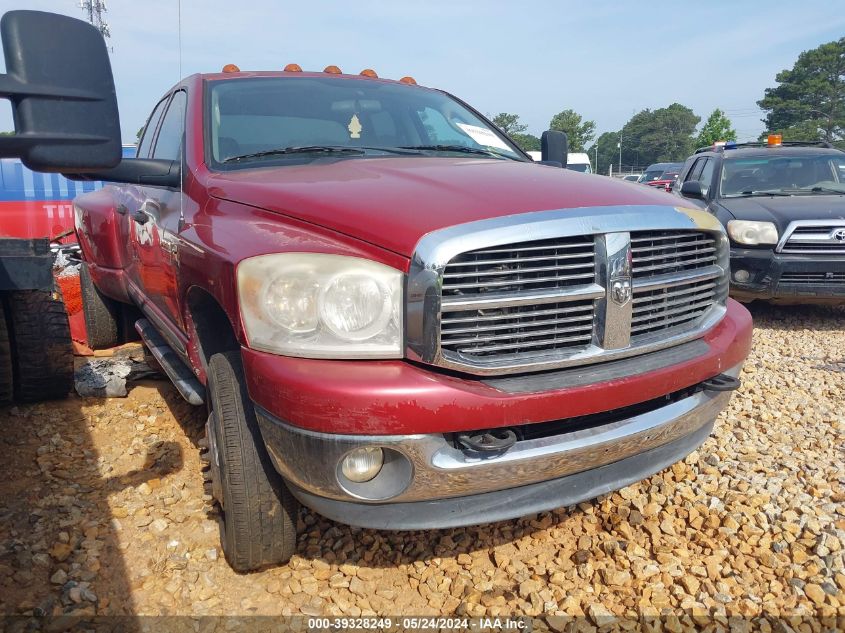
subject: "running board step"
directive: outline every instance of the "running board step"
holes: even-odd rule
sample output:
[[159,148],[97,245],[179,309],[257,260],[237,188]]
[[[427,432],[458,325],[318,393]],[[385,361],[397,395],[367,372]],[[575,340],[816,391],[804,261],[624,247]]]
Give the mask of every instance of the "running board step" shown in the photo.
[[135,324],[135,328],[143,341],[184,399],[192,405],[202,405],[205,401],[205,389],[182,360],[147,319],[139,319]]

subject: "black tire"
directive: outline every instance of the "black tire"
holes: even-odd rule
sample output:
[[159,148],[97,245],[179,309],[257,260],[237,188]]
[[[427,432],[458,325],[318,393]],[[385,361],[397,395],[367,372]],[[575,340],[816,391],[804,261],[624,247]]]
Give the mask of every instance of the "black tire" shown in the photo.
[[226,559],[235,571],[245,572],[287,562],[296,550],[297,503],[274,468],[264,448],[253,406],[248,396],[239,351],[214,354],[208,366],[208,381],[211,410],[207,426],[207,438],[213,495],[222,508],[221,540]]
[[11,350],[8,330],[6,324],[5,313],[1,302],[0,304],[0,405],[10,403],[13,397],[13,375]]
[[10,292],[5,296],[7,323],[9,330],[14,382],[14,398],[25,403],[66,397],[73,386],[73,350],[68,319],[60,293],[34,290]]
[[120,341],[120,330],[121,304],[114,300],[101,294],[92,281],[87,263],[83,262],[80,271],[80,280],[83,310],[88,342],[88,346],[93,349],[103,349],[116,346]]

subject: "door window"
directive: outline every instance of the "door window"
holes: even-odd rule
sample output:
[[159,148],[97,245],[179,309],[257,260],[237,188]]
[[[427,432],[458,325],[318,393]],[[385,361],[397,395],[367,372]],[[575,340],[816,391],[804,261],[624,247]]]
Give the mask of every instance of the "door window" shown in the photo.
[[178,91],[174,95],[163,119],[158,133],[152,157],[157,159],[176,160],[180,157],[184,127],[186,96],[185,91]]
[[156,128],[161,117],[168,100],[166,97],[160,101],[154,109],[148,121],[137,150],[136,157],[141,158],[149,158],[149,153],[155,133]]
[[705,157],[701,157],[696,161],[690,170],[685,182],[696,181],[700,183],[702,194],[706,197],[708,193],[712,180],[714,165],[713,159]]
[[713,178],[714,160],[706,157],[702,170],[697,179],[700,182],[702,194],[706,197],[708,194]]

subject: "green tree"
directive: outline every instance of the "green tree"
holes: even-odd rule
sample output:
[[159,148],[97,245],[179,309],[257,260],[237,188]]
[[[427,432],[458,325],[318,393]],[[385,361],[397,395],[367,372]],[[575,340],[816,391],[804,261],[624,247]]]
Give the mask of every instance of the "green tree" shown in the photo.
[[839,141],[845,139],[845,37],[800,54],[792,69],[782,71],[775,76],[777,86],[765,90],[764,98],[756,104],[767,113],[764,121],[768,132],[781,132],[785,139]]
[[617,143],[619,142],[619,132],[605,132],[599,136],[596,142],[586,150],[592,161],[596,161],[596,173],[607,174],[609,170],[610,165],[616,162],[618,155]]
[[518,134],[522,134],[526,132],[528,126],[520,122],[517,114],[503,113],[498,114],[491,119],[493,123],[509,136],[513,137]]
[[144,126],[140,127],[136,134],[136,144],[140,144],[141,138],[144,130]]
[[581,115],[571,109],[567,109],[553,116],[549,125],[550,130],[564,131],[568,137],[569,152],[584,152],[587,145],[595,136],[595,122],[590,120],[584,121]]
[[525,151],[541,151],[541,142],[539,137],[528,133],[514,133],[509,135],[519,147]]
[[669,161],[683,161],[695,150],[695,143],[693,133],[701,119],[689,108],[675,102],[668,107],[655,110],[646,109],[636,114],[622,127],[622,162],[626,165],[646,165],[651,163]]
[[697,136],[695,143],[698,147],[710,146],[719,141],[736,141],[736,132],[733,128],[730,120],[723,111],[717,108],[710,115]]

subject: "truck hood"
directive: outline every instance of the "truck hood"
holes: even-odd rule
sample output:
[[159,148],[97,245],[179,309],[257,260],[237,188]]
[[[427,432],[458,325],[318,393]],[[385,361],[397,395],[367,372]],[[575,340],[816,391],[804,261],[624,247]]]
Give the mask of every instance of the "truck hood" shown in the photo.
[[816,194],[804,196],[736,198],[722,198],[718,203],[736,219],[758,221],[766,221],[775,223],[781,235],[790,222],[798,220],[837,220],[842,219],[845,227],[845,195],[821,195]]
[[322,159],[303,165],[249,169],[226,172],[214,172],[209,176],[208,191],[212,196],[264,209],[340,232],[408,257],[422,236],[437,229],[482,219],[536,211],[598,206],[629,205],[691,206],[674,196],[634,183],[547,166],[506,160],[430,157],[402,157],[398,158]]

